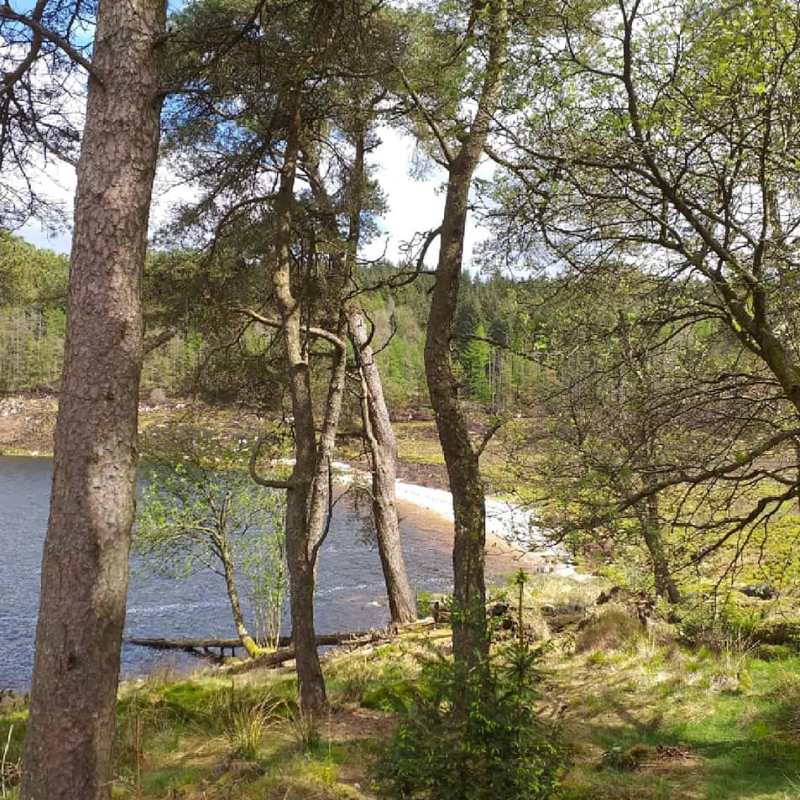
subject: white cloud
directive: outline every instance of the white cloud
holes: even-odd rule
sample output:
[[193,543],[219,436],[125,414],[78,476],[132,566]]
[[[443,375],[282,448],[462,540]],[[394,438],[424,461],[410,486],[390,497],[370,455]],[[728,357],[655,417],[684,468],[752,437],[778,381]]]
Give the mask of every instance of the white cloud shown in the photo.
[[37,192],[60,209],[62,216],[62,224],[54,226],[43,221],[31,220],[15,232],[38,247],[50,249],[56,252],[68,254],[71,246],[72,230],[73,204],[76,182],[76,173],[73,166],[58,159],[50,159],[46,164],[41,166],[31,177],[32,181]]
[[[382,128],[379,133],[382,144],[374,151],[373,159],[375,174],[386,196],[388,209],[379,222],[384,234],[364,248],[362,254],[366,259],[376,259],[384,255],[390,260],[396,262],[402,258],[402,244],[412,239],[414,235],[435,229],[441,222],[445,198],[443,189],[446,176],[445,170],[435,164],[423,180],[412,176],[415,159],[415,142],[410,136],[392,128]],[[488,231],[469,218],[465,233],[465,263],[469,266],[475,246],[487,236]],[[433,265],[438,254],[438,242],[429,249],[426,263]],[[486,178],[492,174],[492,166],[485,162],[479,169],[479,177]]]

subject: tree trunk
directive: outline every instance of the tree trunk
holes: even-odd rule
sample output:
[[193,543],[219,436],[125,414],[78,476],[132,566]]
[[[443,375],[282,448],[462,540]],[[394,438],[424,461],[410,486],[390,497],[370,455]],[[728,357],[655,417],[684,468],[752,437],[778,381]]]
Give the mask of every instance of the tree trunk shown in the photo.
[[219,552],[221,556],[226,584],[226,588],[236,631],[242,645],[251,658],[255,658],[265,651],[257,644],[248,631],[245,623],[237,590],[234,566],[228,546],[224,541],[218,541]]
[[645,502],[646,507],[640,515],[643,537],[652,562],[656,594],[674,604],[680,602],[680,593],[670,571],[669,566],[664,550],[661,532],[661,524],[658,506],[658,499],[657,495],[650,495]]
[[21,798],[28,800],[92,800],[110,797],[112,743],[122,630],[125,618],[129,543],[135,500],[137,409],[142,353],[141,278],[146,246],[148,219],[159,137],[159,77],[154,48],[165,23],[165,0],[100,0],[93,63],[104,83],[89,80],[86,120],[78,172],[68,305],[68,324],[59,411],[55,436],[55,459],[49,522],[43,557],[36,649]]
[[458,398],[458,384],[452,368],[450,347],[462,268],[464,237],[471,182],[487,140],[492,117],[499,101],[507,54],[508,12],[506,0],[492,0],[472,6],[481,6],[488,18],[488,59],[478,107],[469,131],[455,155],[446,154],[449,164],[445,206],[440,233],[440,250],[427,328],[425,351],[426,378],[448,473],[454,508],[454,547],[453,551],[454,585],[453,643],[455,659],[468,667],[488,651],[485,614],[485,496],[479,468],[479,455],[470,439],[466,416]]
[[454,510],[454,539],[453,554],[454,586],[453,641],[455,659],[463,664],[471,664],[485,653],[488,647],[485,614],[485,493],[480,473],[478,455],[470,439],[466,416],[459,401],[457,383],[452,367],[450,349],[450,337],[457,300],[463,250],[463,238],[471,173],[455,173],[451,171],[446,200],[439,261],[427,329],[425,352],[426,377],[447,469]]
[[[304,331],[301,316],[302,308],[292,292],[290,262],[291,218],[302,121],[300,114],[296,109],[292,114],[281,175],[281,184],[275,207],[274,254],[272,268],[272,281],[283,324],[283,335],[294,419],[295,439],[295,464],[289,483],[286,514],[287,559],[290,581],[290,602],[293,641],[297,652],[297,670],[302,708],[311,714],[319,711],[326,701],[325,687],[316,646],[314,623],[314,597],[316,560],[326,532],[330,493],[329,488],[330,462],[337,432],[345,382],[346,348],[339,335],[315,328]],[[316,437],[306,336],[319,336],[334,345],[335,350],[319,445]],[[338,324],[340,333],[346,323],[340,313]]]
[[291,218],[301,123],[299,112],[295,111],[287,141],[279,194],[275,204],[275,256],[272,268],[272,280],[284,327],[283,335],[295,429],[295,464],[290,480],[292,486],[287,493],[286,522],[287,562],[290,581],[290,606],[293,640],[297,654],[297,668],[301,705],[305,711],[314,712],[324,705],[326,698],[324,681],[315,643],[314,615],[314,567],[309,558],[308,506],[316,471],[317,453],[309,368],[302,341],[300,308],[292,294],[290,262]]
[[371,348],[363,314],[356,308],[350,308],[348,315],[349,331],[357,357],[362,378],[362,417],[371,458],[372,504],[379,552],[386,585],[392,622],[407,623],[416,619],[417,613],[415,598],[407,574],[402,551],[396,503],[396,471],[397,445],[384,396],[380,374]]

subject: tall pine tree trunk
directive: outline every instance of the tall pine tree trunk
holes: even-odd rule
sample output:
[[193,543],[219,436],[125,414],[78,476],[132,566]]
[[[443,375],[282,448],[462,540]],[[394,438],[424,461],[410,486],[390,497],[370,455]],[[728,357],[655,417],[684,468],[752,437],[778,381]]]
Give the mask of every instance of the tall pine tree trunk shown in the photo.
[[425,359],[426,378],[447,469],[454,507],[454,593],[453,642],[455,659],[467,666],[482,657],[488,647],[485,614],[485,494],[479,468],[479,453],[470,438],[466,415],[458,397],[458,385],[451,359],[451,340],[460,284],[469,194],[474,174],[487,141],[492,118],[498,106],[507,56],[508,0],[491,0],[473,4],[475,14],[486,14],[488,55],[478,106],[468,133],[461,136],[457,153],[444,153],[449,165],[445,206],[440,233],[440,250],[426,334]]
[[23,800],[98,800],[110,797],[112,743],[122,630],[125,618],[129,543],[134,511],[138,394],[142,355],[142,321],[140,291],[159,135],[160,102],[155,47],[165,23],[165,0],[100,0],[93,65],[103,81],[90,80],[77,186],[68,303],[68,325],[55,444],[54,475],[49,519],[42,566],[41,597],[22,790]]
[[402,551],[396,503],[396,473],[397,445],[384,396],[380,373],[374,358],[363,314],[356,308],[350,308],[348,315],[348,324],[362,379],[362,417],[371,459],[372,503],[379,553],[385,580],[392,622],[407,623],[416,619],[417,613],[415,597],[408,578]]
[[326,701],[325,686],[316,646],[314,623],[314,564],[310,557],[309,510],[317,468],[317,445],[312,401],[310,369],[302,333],[301,309],[292,292],[290,259],[291,219],[302,122],[299,111],[295,109],[292,113],[282,169],[279,193],[275,203],[274,247],[271,278],[283,325],[284,348],[294,420],[295,462],[288,491],[285,521],[287,558],[290,589],[290,608],[293,641],[296,651],[296,664],[302,709],[309,712],[318,711]]

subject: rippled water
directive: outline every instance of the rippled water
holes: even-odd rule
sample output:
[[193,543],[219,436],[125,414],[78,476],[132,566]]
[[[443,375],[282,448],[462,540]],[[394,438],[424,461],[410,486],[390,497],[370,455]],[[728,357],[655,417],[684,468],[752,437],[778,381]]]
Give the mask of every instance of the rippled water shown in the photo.
[[[38,598],[41,551],[46,527],[52,466],[49,458],[0,458],[0,649],[0,688],[25,689],[29,683],[33,658],[33,644]],[[318,632],[364,629],[384,625],[389,619],[378,553],[365,541],[366,525],[346,499],[336,504],[331,532],[321,552],[316,607]],[[184,581],[172,581],[142,574],[133,564],[125,635],[131,637],[233,637],[234,633],[223,582],[217,576],[201,574]],[[416,591],[445,591],[451,586],[450,534],[446,526],[411,507],[401,509],[403,544],[410,575]],[[122,666],[124,675],[142,674],[164,659],[186,661],[186,657],[160,653],[127,645],[123,647]],[[497,564],[494,573],[509,571]]]

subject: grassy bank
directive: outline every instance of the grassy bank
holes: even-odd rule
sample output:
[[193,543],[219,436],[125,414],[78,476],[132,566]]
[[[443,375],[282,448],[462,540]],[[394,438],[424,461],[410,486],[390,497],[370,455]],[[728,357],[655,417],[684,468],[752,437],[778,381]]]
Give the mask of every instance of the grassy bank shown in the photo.
[[[233,440],[243,437],[250,439],[262,431],[265,421],[251,411],[233,407],[214,406],[198,401],[171,400],[158,404],[143,403],[140,407],[139,417],[140,433],[169,424],[192,424]],[[0,399],[0,455],[50,455],[57,411],[57,398],[53,396],[17,396]],[[399,469],[400,477],[411,482],[447,489],[446,472],[435,426],[432,421],[395,421],[394,426],[398,441]],[[508,479],[501,455],[490,444],[482,460],[491,489],[500,491]],[[363,456],[363,451],[353,439],[343,438],[339,444],[338,458],[358,462]]]
[[[552,579],[535,582],[529,602],[531,628],[548,638],[540,705],[541,718],[553,723],[567,751],[569,766],[563,780],[563,795],[570,800],[788,800],[800,796],[800,657],[788,648],[754,648],[739,640],[720,640],[715,647],[680,645],[675,630],[659,622],[642,631],[625,610],[614,606],[596,612],[580,625],[550,626],[539,610],[585,602],[598,588]],[[419,655],[449,648],[448,628],[408,635],[389,644],[330,657],[324,661],[330,696],[330,710],[314,723],[296,710],[294,677],[290,670],[258,670],[233,677],[210,668],[181,679],[164,670],[121,688],[115,749],[116,798],[182,798],[192,800],[355,800],[377,797],[369,770],[412,697],[419,677]],[[13,724],[6,769],[13,784],[14,766],[21,753],[25,708],[11,708],[7,700],[0,711],[0,738],[4,743]]]

